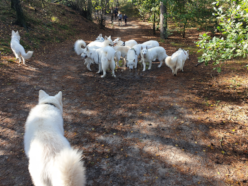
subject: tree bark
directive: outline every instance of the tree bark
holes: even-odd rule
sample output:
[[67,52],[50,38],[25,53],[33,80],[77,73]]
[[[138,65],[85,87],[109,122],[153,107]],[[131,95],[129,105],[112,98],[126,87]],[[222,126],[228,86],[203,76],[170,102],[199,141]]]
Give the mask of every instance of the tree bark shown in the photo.
[[164,18],[164,14],[168,13],[167,12],[166,8],[163,4],[163,2],[160,2],[160,38],[162,39],[166,39],[168,38],[167,31],[167,18]]
[[154,10],[154,14],[153,27],[153,35],[155,35],[155,12]]
[[20,2],[20,0],[13,0],[14,9],[16,12],[17,17],[16,24],[20,25],[21,26],[22,26],[27,30],[26,24],[25,17],[23,13],[22,8]]

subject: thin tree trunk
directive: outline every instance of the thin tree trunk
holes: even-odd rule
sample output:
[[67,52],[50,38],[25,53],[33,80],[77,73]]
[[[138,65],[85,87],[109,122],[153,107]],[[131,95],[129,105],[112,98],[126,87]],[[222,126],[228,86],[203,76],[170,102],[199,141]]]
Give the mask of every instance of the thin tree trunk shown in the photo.
[[154,14],[153,27],[153,35],[155,35],[155,12],[154,10]]
[[183,33],[183,38],[185,38],[185,31],[187,23],[187,18],[185,24],[184,22]]
[[163,4],[163,2],[160,2],[160,38],[162,39],[166,39],[168,38],[167,31],[167,18],[164,18],[164,14],[168,13],[167,12],[166,8]]
[[16,23],[17,24],[21,26],[22,26],[27,30],[26,24],[25,17],[23,13],[22,8],[20,2],[20,0],[13,0],[14,4],[14,8],[16,11],[17,18]]

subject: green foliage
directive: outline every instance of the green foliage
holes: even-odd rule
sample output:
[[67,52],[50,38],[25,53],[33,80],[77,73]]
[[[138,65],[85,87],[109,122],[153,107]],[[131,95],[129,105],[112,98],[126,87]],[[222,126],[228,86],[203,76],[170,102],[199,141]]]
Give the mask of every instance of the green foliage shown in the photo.
[[[212,15],[213,8],[209,5],[215,0],[203,0],[199,1],[185,0],[163,0],[163,4],[164,4],[167,10],[167,13],[168,14],[164,15],[166,20],[169,19],[173,21],[179,29],[183,36],[184,38],[185,36],[185,29],[190,26],[194,24],[194,25],[198,24],[201,27],[206,27],[210,24],[212,29],[215,23],[215,19]],[[160,10],[159,6],[160,0],[147,0],[143,1],[140,1],[136,3],[138,5],[140,14],[143,18],[144,21],[146,16],[149,14],[149,19],[150,21],[154,21],[154,13],[155,11],[155,17],[156,15],[155,22],[159,22],[159,18]]]
[[[199,62],[203,62],[207,65],[210,60],[213,60],[213,65],[221,64],[227,60],[237,57],[246,57],[248,53],[248,28],[246,24],[248,20],[248,0],[237,1],[233,0],[219,0],[213,4],[215,12],[214,16],[216,16],[219,24],[220,25],[216,28],[223,33],[221,38],[217,37],[212,38],[206,34],[200,35],[200,39],[197,43],[197,46],[201,48],[198,52],[203,52],[202,56],[198,60]],[[220,67],[214,68],[219,72],[221,71]],[[214,7],[219,5],[219,8]]]

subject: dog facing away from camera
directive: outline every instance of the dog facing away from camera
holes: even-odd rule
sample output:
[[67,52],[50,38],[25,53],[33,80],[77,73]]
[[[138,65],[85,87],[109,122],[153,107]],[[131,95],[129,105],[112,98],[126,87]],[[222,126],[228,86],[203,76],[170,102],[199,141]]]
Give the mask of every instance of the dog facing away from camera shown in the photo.
[[64,136],[63,120],[62,115],[63,111],[62,104],[62,92],[60,92],[54,96],[49,96],[45,91],[41,90],[39,92],[39,102],[30,112],[25,124],[24,147],[26,155],[29,160],[29,170],[34,186],[84,186],[86,181],[85,176],[85,169],[81,160],[82,152],[72,148],[67,140]]
[[[87,58],[86,43],[82,40],[77,40],[74,45],[74,51],[78,54],[76,55],[81,55],[82,59],[86,60],[85,61],[84,63],[89,71],[92,71],[90,67],[90,65],[95,63],[95,61],[93,59],[89,58]],[[89,48],[94,49],[98,49],[101,47],[93,46],[91,47],[87,47]],[[96,64],[98,64],[97,62]],[[85,48],[82,48],[83,47]]]
[[16,31],[12,30],[12,33],[10,45],[13,52],[16,58],[20,60],[19,61],[20,64],[23,59],[23,64],[25,64],[25,60],[30,59],[32,57],[33,53],[33,51],[29,51],[26,53],[24,48],[20,43],[20,36],[18,31],[14,32]]
[[172,72],[173,75],[176,76],[179,69],[183,72],[183,68],[186,60],[189,59],[189,52],[188,50],[186,51],[180,48],[176,52],[171,55],[173,56],[168,56],[165,60],[165,64],[169,67],[171,68]]
[[149,62],[149,65],[148,70],[150,70],[152,65],[152,61],[155,61],[153,60],[157,59],[161,62],[160,63],[158,66],[159,69],[161,67],[163,62],[167,56],[165,49],[162,47],[155,47],[148,49],[146,46],[145,48],[141,47],[141,59],[143,63],[143,71],[145,71],[146,67],[146,62]]
[[116,77],[114,70],[115,70],[115,63],[114,59],[116,51],[112,48],[114,47],[107,46],[103,48],[95,49],[93,49],[87,46],[86,49],[87,53],[87,57],[93,59],[95,63],[98,63],[99,65],[99,71],[96,73],[99,73],[103,71],[103,75],[100,77],[103,78],[106,76],[106,71],[110,68],[112,72],[112,76],[115,77]]

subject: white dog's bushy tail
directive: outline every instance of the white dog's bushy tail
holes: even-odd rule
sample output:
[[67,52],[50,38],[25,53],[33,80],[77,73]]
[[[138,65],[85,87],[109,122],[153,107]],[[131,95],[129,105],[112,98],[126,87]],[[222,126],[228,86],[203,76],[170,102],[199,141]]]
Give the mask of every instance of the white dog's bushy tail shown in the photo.
[[78,56],[79,55],[83,52],[83,51],[82,47],[80,46],[82,46],[86,47],[86,43],[82,40],[77,40],[74,45],[74,49]]
[[103,48],[103,53],[104,51],[105,56],[109,61],[112,60],[112,59],[115,55],[115,51],[112,47],[108,46],[107,46]]
[[57,156],[56,154],[54,165],[55,171],[57,176],[54,178],[53,182],[57,183],[54,185],[67,186],[84,186],[86,182],[85,173],[85,169],[81,160],[81,152],[77,150],[66,148],[68,149],[63,149]]
[[21,50],[21,54],[24,59],[30,59],[32,57],[33,53],[33,51],[29,51],[26,53],[25,53],[24,49],[22,52]]

